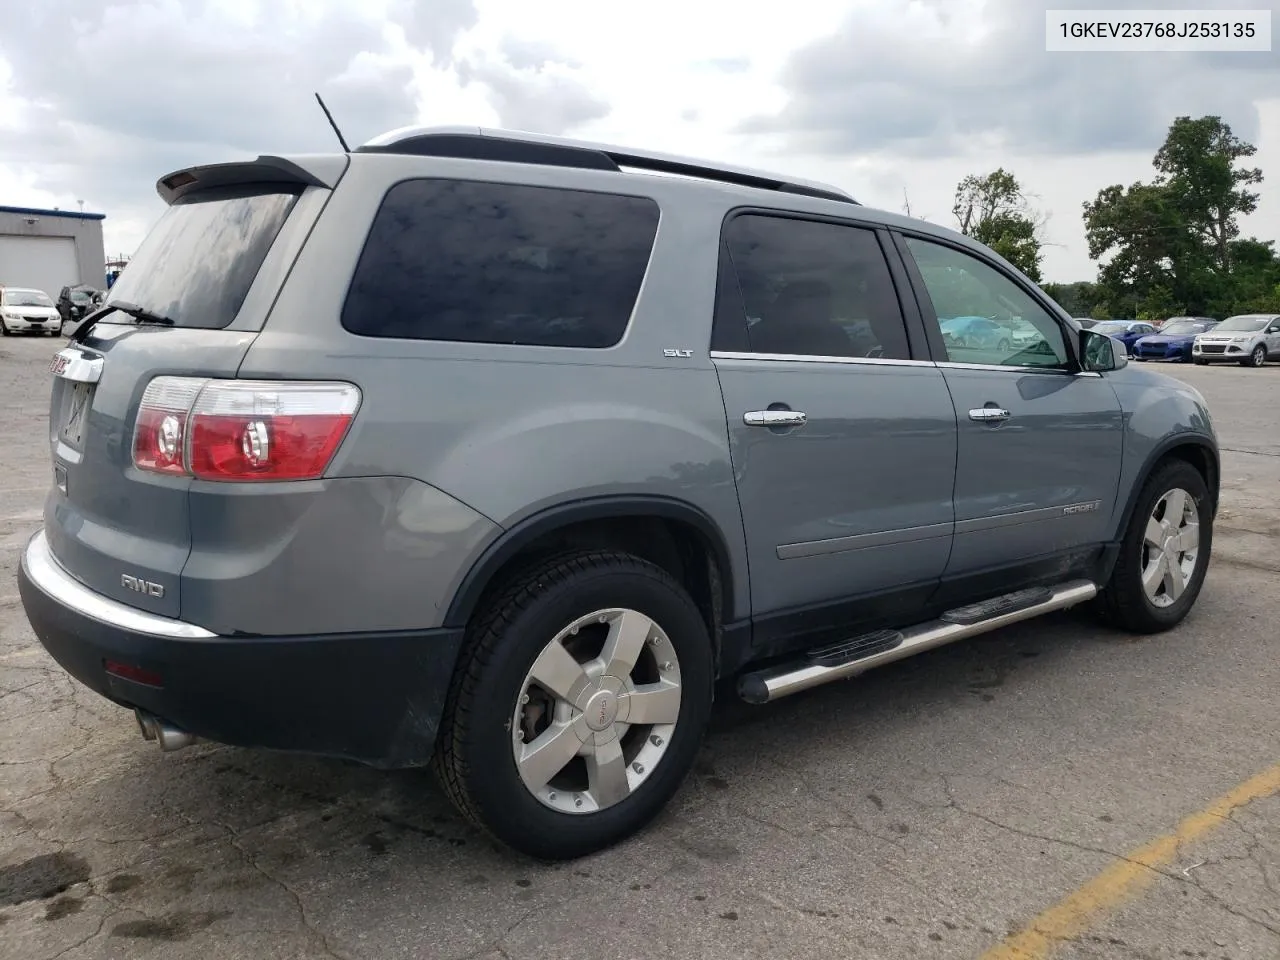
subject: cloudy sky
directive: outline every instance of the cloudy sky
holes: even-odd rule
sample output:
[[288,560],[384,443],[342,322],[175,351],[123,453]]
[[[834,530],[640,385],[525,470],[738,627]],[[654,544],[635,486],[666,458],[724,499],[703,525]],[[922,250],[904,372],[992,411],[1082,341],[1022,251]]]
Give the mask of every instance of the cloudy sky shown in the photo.
[[912,214],[951,225],[951,196],[960,177],[1004,166],[1014,172],[1049,214],[1045,270],[1048,281],[1093,278],[1081,224],[1081,204],[1106,185],[1150,177],[1150,160],[1175,115],[1219,114],[1260,149],[1256,161],[1268,175],[1261,209],[1245,226],[1264,239],[1280,239],[1280,52],[1220,54],[1045,53],[1044,8],[1270,8],[1267,0],[1129,0],[796,0],[755,8],[738,0],[649,0],[641,6],[574,0],[7,0],[0,29],[0,203],[104,211],[108,253],[130,252],[163,208],[153,189],[157,177],[181,166],[271,152],[330,150],[335,144],[311,93],[321,91],[352,144],[409,123],[498,126],[650,147],[836,182],[866,204],[901,211],[906,193]]

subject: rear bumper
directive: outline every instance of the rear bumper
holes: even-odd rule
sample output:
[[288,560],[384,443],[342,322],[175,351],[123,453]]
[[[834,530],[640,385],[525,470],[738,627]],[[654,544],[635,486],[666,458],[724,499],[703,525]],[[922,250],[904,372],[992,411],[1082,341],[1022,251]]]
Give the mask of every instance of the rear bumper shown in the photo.
[[[122,706],[144,710],[202,738],[233,745],[342,757],[381,767],[417,766],[430,759],[463,632],[457,629],[386,633],[272,637],[216,635],[195,625],[148,614],[89,591],[55,561],[42,530],[25,547],[18,573],[20,596],[33,630],[50,655],[78,681]],[[106,672],[107,660],[150,673],[155,683],[144,683]]]

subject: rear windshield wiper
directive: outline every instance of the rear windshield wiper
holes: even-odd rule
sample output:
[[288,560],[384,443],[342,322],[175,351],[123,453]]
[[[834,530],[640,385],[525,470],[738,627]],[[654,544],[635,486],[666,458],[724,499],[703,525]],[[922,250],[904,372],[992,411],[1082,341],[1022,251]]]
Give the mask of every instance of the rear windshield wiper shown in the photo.
[[142,307],[127,301],[112,301],[101,308],[86,318],[76,330],[74,336],[76,340],[83,341],[83,336],[91,326],[104,316],[112,312],[122,312],[134,318],[138,323],[168,326],[174,326],[175,322],[172,318],[147,310]]

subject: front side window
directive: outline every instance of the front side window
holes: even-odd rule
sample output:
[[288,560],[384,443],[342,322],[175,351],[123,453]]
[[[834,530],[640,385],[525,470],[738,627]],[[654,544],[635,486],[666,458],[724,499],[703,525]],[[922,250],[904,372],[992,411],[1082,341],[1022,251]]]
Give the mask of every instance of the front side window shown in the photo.
[[1041,305],[1011,279],[976,257],[946,245],[908,236],[905,241],[918,267],[934,310],[949,362],[1030,367],[1066,368],[1070,361],[1060,325]]
[[652,199],[546,187],[438,179],[402,181],[388,191],[371,227],[343,307],[342,324],[350,332],[364,336],[483,343],[592,348],[608,348],[618,343],[626,330],[646,272],[659,221],[659,209]]
[[857,227],[749,213],[731,219],[724,230],[724,239],[741,295],[750,353],[847,358],[909,359],[906,330],[889,269],[874,231]]

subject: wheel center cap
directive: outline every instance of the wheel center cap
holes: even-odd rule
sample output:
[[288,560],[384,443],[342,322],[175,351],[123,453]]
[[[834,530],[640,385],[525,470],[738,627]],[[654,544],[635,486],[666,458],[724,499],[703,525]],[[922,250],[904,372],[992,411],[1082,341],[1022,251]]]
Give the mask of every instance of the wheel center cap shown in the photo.
[[618,710],[617,696],[610,690],[601,690],[591,697],[585,706],[583,711],[585,722],[590,729],[597,732],[605,730],[612,726],[616,719]]

